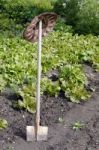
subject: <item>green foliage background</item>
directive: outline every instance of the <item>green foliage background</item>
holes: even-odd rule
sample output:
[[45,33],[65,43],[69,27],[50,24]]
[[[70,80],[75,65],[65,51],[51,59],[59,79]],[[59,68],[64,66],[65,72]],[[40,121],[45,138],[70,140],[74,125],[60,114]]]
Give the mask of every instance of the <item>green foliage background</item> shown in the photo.
[[82,34],[86,34],[93,33],[91,34],[99,35],[99,1],[97,0],[57,0],[56,4],[55,5],[54,9],[57,13],[63,17],[66,23],[66,24],[71,25],[72,25],[76,33]]

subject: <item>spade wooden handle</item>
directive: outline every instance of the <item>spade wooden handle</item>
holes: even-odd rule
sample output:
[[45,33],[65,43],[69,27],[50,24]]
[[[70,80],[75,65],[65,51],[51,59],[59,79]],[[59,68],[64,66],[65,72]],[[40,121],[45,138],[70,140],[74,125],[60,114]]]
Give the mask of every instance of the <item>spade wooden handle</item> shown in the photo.
[[37,110],[36,115],[36,121],[37,127],[39,125],[40,121],[40,88],[41,74],[41,58],[42,44],[42,21],[40,21],[39,24],[39,33],[38,46],[38,59],[37,72],[37,101],[36,112]]

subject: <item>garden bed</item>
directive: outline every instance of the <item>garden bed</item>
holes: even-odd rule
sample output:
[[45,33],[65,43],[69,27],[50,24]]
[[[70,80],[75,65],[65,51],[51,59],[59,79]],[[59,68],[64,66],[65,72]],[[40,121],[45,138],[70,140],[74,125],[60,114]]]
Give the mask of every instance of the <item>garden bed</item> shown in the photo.
[[[32,125],[33,122],[34,124],[34,113],[33,115],[24,110],[13,109],[12,106],[12,101],[13,101],[17,100],[16,96],[12,91],[8,90],[5,90],[7,91],[1,93],[0,98],[0,117],[5,118],[8,122],[8,128],[2,131],[0,131],[0,150],[54,150],[99,150],[99,73],[94,72],[94,70],[90,67],[86,65],[84,66],[86,74],[89,79],[89,83],[92,87],[96,89],[89,101],[85,102],[81,102],[80,104],[75,104],[69,101],[61,95],[57,98],[53,97],[50,97],[47,95],[42,96],[41,117],[41,123],[42,125],[46,125],[49,127],[48,140],[47,142],[27,142],[26,139],[26,126],[28,125]],[[85,126],[75,126],[78,121],[82,124]]]

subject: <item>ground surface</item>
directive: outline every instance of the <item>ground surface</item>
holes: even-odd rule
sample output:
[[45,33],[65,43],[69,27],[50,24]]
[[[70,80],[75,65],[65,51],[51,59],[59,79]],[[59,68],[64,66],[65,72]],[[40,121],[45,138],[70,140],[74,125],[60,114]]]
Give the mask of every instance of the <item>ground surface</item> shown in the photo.
[[[5,130],[4,131],[0,131],[0,150],[99,150],[99,73],[95,73],[89,66],[85,66],[85,71],[89,79],[89,87],[91,83],[91,87],[95,87],[96,89],[91,98],[89,101],[79,104],[74,104],[61,97],[57,98],[55,98],[47,96],[42,97],[41,123],[42,125],[46,125],[49,127],[48,140],[47,142],[26,142],[26,129],[25,129],[27,125],[32,125],[32,122],[34,122],[34,115],[32,115],[25,111],[21,110],[21,111],[13,109],[11,106],[13,100],[15,100],[15,95],[9,91],[8,90],[1,94],[0,99],[0,117],[1,117],[5,118],[8,122],[9,123],[9,127]],[[78,121],[80,121],[85,124],[84,128],[76,130],[73,130],[72,125],[73,124]],[[58,119],[61,118],[63,119]]]

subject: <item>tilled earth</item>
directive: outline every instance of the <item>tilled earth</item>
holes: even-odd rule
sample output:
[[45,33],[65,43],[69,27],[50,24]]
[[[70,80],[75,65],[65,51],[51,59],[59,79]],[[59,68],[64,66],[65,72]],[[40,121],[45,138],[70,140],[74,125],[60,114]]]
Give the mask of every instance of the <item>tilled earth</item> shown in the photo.
[[[49,127],[48,139],[47,142],[27,142],[26,139],[26,126],[29,125],[33,125],[34,123],[34,115],[33,115],[23,110],[12,109],[12,102],[16,100],[16,95],[9,90],[8,90],[0,94],[0,117],[4,118],[8,121],[9,125],[7,129],[3,131],[0,131],[0,150],[99,150],[99,73],[95,73],[93,69],[89,66],[85,66],[85,72],[89,79],[89,89],[94,88],[96,89],[89,101],[80,103],[81,104],[74,104],[70,102],[67,101],[66,98],[60,96],[60,97],[56,98],[47,96],[43,96],[42,98],[41,115],[41,124]],[[74,130],[72,125],[78,121],[84,124],[84,125],[80,130],[79,128],[75,130]]]

